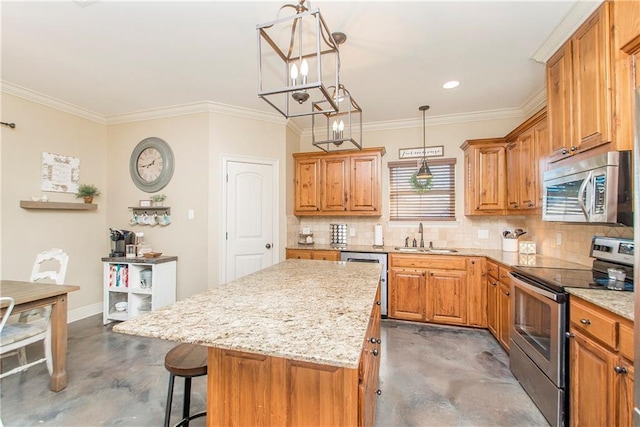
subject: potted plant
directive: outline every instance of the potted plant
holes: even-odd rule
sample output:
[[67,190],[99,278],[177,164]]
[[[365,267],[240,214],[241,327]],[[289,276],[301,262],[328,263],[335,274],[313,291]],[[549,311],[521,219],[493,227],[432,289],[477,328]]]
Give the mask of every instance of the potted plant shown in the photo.
[[150,198],[153,200],[155,206],[160,207],[164,206],[163,205],[164,200],[168,197],[167,196],[161,193],[159,194],[154,195]]
[[101,193],[96,186],[89,184],[81,184],[78,186],[78,190],[76,194],[76,198],[83,198],[85,203],[89,204],[93,202],[93,198],[101,195]]

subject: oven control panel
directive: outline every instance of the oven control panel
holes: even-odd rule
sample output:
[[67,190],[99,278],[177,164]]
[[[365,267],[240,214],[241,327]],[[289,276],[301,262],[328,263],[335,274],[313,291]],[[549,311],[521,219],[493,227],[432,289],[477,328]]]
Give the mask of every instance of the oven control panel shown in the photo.
[[605,237],[601,236],[594,236],[592,242],[590,256],[594,258],[632,266],[634,262],[634,242],[630,239]]

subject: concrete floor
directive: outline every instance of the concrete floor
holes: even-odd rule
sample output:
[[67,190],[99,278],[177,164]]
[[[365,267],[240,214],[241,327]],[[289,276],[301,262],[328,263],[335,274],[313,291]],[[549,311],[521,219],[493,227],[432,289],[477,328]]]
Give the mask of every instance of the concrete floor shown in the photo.
[[[547,426],[546,421],[509,371],[507,355],[487,331],[385,320],[382,324],[381,394],[377,404],[376,426]],[[168,376],[163,364],[164,355],[176,343],[112,333],[110,326],[103,326],[101,314],[69,325],[68,387],[60,393],[52,393],[48,387],[48,376],[44,364],[36,365],[24,373],[10,376],[0,382],[0,415],[5,426],[144,426],[162,426]],[[195,378],[192,393],[192,411],[204,410],[206,398],[206,378]],[[182,381],[177,379],[174,400],[174,420],[178,421],[182,397]],[[43,346],[39,345],[29,353],[29,358],[39,356]],[[201,417],[190,424],[196,427],[206,425]],[[10,358],[3,361],[6,370],[16,363]]]

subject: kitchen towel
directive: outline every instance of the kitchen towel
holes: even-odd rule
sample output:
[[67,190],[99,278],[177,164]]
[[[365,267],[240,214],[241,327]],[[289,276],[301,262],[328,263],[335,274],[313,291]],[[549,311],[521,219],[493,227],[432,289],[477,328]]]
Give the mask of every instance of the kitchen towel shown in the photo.
[[382,246],[384,245],[383,234],[382,225],[378,224],[374,226],[374,246]]

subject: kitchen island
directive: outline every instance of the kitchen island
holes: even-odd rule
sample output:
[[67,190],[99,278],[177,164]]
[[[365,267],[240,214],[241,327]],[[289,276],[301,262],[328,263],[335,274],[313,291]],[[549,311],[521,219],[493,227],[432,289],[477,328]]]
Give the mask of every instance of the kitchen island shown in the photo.
[[378,378],[380,342],[379,285],[380,265],[306,260],[289,260],[114,326],[114,331],[130,334],[209,346],[207,425],[372,425]]

